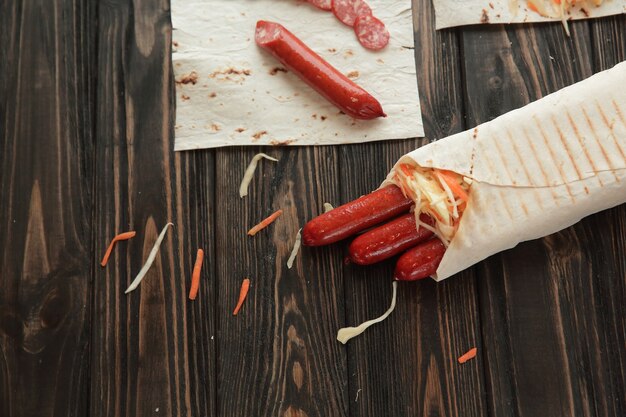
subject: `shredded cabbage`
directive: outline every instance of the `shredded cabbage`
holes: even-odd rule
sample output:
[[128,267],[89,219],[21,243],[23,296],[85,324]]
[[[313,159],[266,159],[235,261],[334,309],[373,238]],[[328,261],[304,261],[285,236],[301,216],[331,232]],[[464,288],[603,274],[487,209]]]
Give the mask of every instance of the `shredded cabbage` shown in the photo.
[[[582,9],[587,6],[588,0],[527,0],[528,7],[540,15],[547,18],[560,19],[566,32],[567,36],[570,36],[567,20],[573,7],[577,6]],[[597,7],[603,3],[603,0],[591,0],[592,4]]]
[[[455,173],[405,164],[400,164],[395,170],[392,182],[402,189],[403,193],[415,202],[415,207],[414,211],[417,225],[431,231],[447,246],[453,238],[466,205],[467,195],[457,195],[455,193],[468,195],[471,183],[470,179]],[[435,221],[434,227],[421,221],[419,217],[421,213],[429,214]]]
[[301,244],[301,230],[303,229],[299,229],[296,236],[294,245],[291,253],[289,259],[288,257],[287,265],[288,269],[292,269],[293,263],[299,251]]
[[388,310],[381,316],[375,319],[367,321],[356,327],[348,327],[340,329],[337,334],[337,340],[344,344],[348,342],[351,339],[361,334],[369,327],[374,324],[381,322],[387,318],[393,311],[395,309],[397,292],[397,281],[393,281],[392,287],[393,291],[391,304]]
[[161,244],[169,227],[174,226],[173,223],[167,223],[162,230],[159,235],[144,265],[133,281],[124,293],[127,294],[137,288],[147,273],[155,259]]
[[258,162],[262,158],[264,158],[274,162],[278,162],[278,159],[269,156],[263,153],[257,153],[253,158],[249,164],[245,172],[244,176],[240,185],[239,192],[241,198],[248,195],[248,188],[251,181],[255,172]]

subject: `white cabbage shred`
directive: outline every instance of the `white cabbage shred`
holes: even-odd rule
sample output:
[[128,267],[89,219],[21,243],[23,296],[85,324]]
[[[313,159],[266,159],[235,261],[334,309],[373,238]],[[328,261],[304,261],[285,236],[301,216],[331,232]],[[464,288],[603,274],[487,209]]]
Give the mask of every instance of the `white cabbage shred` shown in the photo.
[[301,244],[301,230],[303,229],[299,229],[296,236],[295,243],[289,258],[288,257],[287,265],[288,269],[292,269],[293,263],[299,251]]
[[162,230],[159,235],[144,265],[131,284],[124,293],[127,294],[137,288],[147,273],[155,259],[161,244],[169,227],[174,225],[171,223],[167,223]]
[[348,327],[340,329],[337,334],[337,340],[343,344],[347,343],[351,339],[363,333],[366,329],[372,325],[383,321],[392,313],[395,308],[397,295],[397,281],[393,281],[392,287],[393,291],[391,304],[388,310],[381,316],[375,319],[367,321],[356,327]]
[[267,159],[274,162],[278,162],[278,159],[271,157],[264,153],[258,153],[253,157],[246,170],[239,189],[239,193],[241,198],[248,195],[248,188],[251,181],[253,177],[259,160],[263,158]]

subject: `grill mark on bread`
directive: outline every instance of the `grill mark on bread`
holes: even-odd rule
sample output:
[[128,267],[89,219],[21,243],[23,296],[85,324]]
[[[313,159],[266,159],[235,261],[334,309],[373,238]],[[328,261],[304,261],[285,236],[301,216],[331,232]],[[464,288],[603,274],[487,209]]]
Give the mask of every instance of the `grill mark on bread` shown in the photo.
[[612,104],[623,126],[624,125],[626,128],[626,122],[619,106],[613,98],[612,100]]
[[606,151],[597,135],[595,128],[592,121],[584,107],[581,107],[582,111],[584,115],[586,121],[592,133],[592,135],[599,147],[605,160],[610,168],[615,179],[618,183],[620,182],[619,178],[614,170],[615,169]]
[[[500,199],[508,215],[510,220],[513,220],[513,217],[507,202],[506,197],[501,190],[498,191]],[[491,161],[490,158],[485,158],[486,161],[488,165],[491,172],[494,172],[495,170]]]
[[570,187],[565,178],[564,174],[560,165],[558,164],[554,155],[554,152],[550,145],[546,134],[544,130],[539,122],[535,115],[534,119],[535,123],[548,150],[550,158],[552,162],[557,168],[561,177],[562,182],[565,186],[568,193],[573,203],[576,203]]
[[504,191],[499,190],[499,195],[501,200],[508,215],[510,220],[513,220],[513,216],[511,212],[510,208],[508,204],[506,196],[503,192]]
[[[584,144],[577,126],[569,112],[565,109],[565,113],[570,124],[578,141],[582,150],[594,173],[599,171],[591,158],[587,149]],[[556,128],[557,132],[559,132],[559,137],[566,149],[571,162],[575,169],[579,180],[583,180],[583,177],[578,166],[574,160],[572,153],[567,145],[566,146],[567,141],[564,134],[558,126],[556,119],[552,115],[552,122]],[[589,194],[589,190],[585,184],[584,188],[585,190],[585,194]],[[597,177],[601,187],[605,186],[604,185],[599,177]]]
[[609,129],[611,132],[611,136],[615,145],[619,151],[620,155],[621,155],[622,161],[626,163],[626,155],[624,151],[618,141],[615,135],[613,125],[609,121],[605,113],[600,105],[596,99],[595,103],[598,111],[599,112],[604,123]]
[[497,153],[500,160],[508,177],[509,181],[511,184],[516,185],[516,182],[509,170],[507,162],[505,159],[504,154],[499,144],[499,140],[495,140],[494,142]]
[[[525,128],[522,128],[522,131],[527,142],[531,148],[533,154],[537,156],[537,152],[536,149]],[[546,184],[548,184],[548,178],[546,173],[542,164],[538,162],[539,167],[544,179]],[[553,188],[554,187],[549,187],[554,201],[556,206],[558,207],[559,205],[557,197]]]
[[[514,153],[522,167],[525,174],[527,183],[530,184],[532,183],[526,164],[519,151],[511,133],[508,129],[506,133],[509,140],[513,148]],[[539,208],[543,211],[543,207],[541,203],[541,198],[539,197],[537,189],[533,187],[533,193],[536,202]]]
[[[551,120],[559,136],[561,142],[566,150],[571,163],[576,171],[579,180],[583,180],[583,176],[578,165],[573,158],[572,153],[567,143],[567,141],[554,116],[552,116]],[[565,110],[570,123],[575,133],[579,143],[585,154],[595,173],[596,169],[592,160],[589,156],[586,149],[583,145],[577,126],[573,122],[572,118],[567,110]],[[585,194],[589,194],[588,188],[585,184],[584,188]],[[601,181],[600,183],[601,187],[602,185]]]
[[[499,140],[495,140],[494,142],[498,155],[499,158],[504,167],[504,170],[509,178],[510,183],[514,185],[515,186],[516,185],[516,181],[509,170],[509,165],[506,160],[504,156],[504,154],[499,144]],[[526,206],[523,201],[520,201],[520,205],[524,212],[528,215],[528,210]]]

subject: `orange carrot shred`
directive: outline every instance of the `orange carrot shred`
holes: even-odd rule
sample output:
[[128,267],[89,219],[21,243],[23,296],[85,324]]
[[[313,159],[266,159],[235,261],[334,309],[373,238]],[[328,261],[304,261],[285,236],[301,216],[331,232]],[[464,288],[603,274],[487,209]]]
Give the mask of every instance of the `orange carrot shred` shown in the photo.
[[255,226],[248,231],[247,233],[249,236],[253,236],[276,220],[283,212],[282,210],[278,210],[272,214]]
[[528,1],[527,4],[528,4],[528,8],[532,11],[536,13],[540,13],[538,8],[537,7],[532,1]]
[[199,288],[200,279],[201,271],[204,255],[203,249],[198,249],[193,271],[192,276],[191,285],[189,295],[189,300],[195,300],[197,296]]
[[477,353],[477,349],[475,346],[473,349],[472,347],[469,351],[458,358],[458,362],[462,364],[476,357]]
[[469,197],[467,193],[460,185],[457,181],[453,173],[449,171],[442,170],[438,170],[438,172],[454,194],[464,201],[468,201]]
[[250,280],[247,278],[243,280],[240,291],[238,302],[233,312],[233,315],[237,315],[243,304],[247,296],[249,290],[250,284]]
[[399,164],[398,167],[407,177],[411,177],[413,176],[413,172],[411,170],[411,166],[407,164]]
[[104,267],[108,262],[108,261],[116,242],[131,239],[136,235],[136,231],[128,231],[130,232],[125,232],[117,235],[113,238],[105,253],[101,262],[101,266]]

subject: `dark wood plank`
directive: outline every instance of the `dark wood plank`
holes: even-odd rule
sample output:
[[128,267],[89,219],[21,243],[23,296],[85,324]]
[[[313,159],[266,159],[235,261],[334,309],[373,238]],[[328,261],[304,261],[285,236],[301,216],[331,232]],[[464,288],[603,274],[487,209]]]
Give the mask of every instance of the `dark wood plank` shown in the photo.
[[[213,186],[214,159],[211,152],[173,154],[174,96],[171,66],[171,30],[168,1],[138,0],[133,2],[101,2],[99,10],[99,32],[96,173],[96,253],[102,253],[112,236],[121,231],[132,229],[137,230],[137,237],[118,246],[110,264],[96,271],[92,339],[91,416],[193,415],[214,415],[216,405],[214,327],[214,281]],[[141,267],[159,232],[169,220],[175,225],[164,240],[154,265],[138,289],[126,296],[124,291]],[[200,295],[195,303],[187,300],[191,271],[198,247],[206,251]]]
[[[431,280],[400,285],[396,310],[386,322],[371,328],[362,336],[349,342],[350,414],[356,416],[451,415],[485,416],[481,363],[477,360],[459,367],[456,358],[473,346],[481,346],[476,285],[472,271],[468,271],[439,285]],[[430,139],[441,138],[463,130],[461,76],[459,45],[454,31],[434,31],[434,12],[431,1],[413,1],[418,81],[426,135]],[[377,188],[397,159],[405,153],[422,145],[425,141],[409,140],[343,147],[341,154],[342,200],[348,201]],[[346,324],[354,325],[379,315],[387,309],[391,296],[391,282],[395,259],[372,267],[347,266],[344,272],[346,283]]]
[[[587,368],[592,375],[592,383],[596,392],[598,415],[621,416],[626,415],[626,256],[626,206],[622,205],[611,210],[599,213],[584,220],[579,228],[583,243],[587,246],[593,260],[591,273],[595,277],[591,281],[593,298],[588,301],[590,309],[596,312],[590,325],[600,327],[599,331],[589,347],[593,362]],[[602,71],[626,60],[626,15],[591,21],[592,49],[594,72]]]
[[[623,307],[605,308],[607,300],[624,302],[623,282],[624,278],[623,261],[615,251],[623,241],[623,234],[611,232],[612,224],[623,231],[623,221],[604,213],[586,220],[580,224],[543,239],[521,244],[516,248],[494,256],[480,265],[480,292],[486,378],[490,412],[493,416],[623,415],[623,409],[613,404],[623,391],[623,371],[609,371],[611,359],[623,358],[624,344],[618,347],[619,339],[615,325],[623,325]],[[557,24],[510,27],[484,27],[465,29],[463,33],[468,120],[473,124],[481,123],[591,75],[594,70],[589,22],[577,22],[570,25],[572,38],[566,37],[561,26]],[[608,279],[612,279],[622,291],[608,298]],[[608,353],[604,341],[610,341],[619,354]],[[596,227],[594,217],[604,217],[602,227]]]
[[[289,270],[286,265],[297,231],[307,221],[321,212],[324,202],[336,203],[339,197],[336,147],[307,147],[263,149],[281,160],[277,163],[262,161],[250,186],[249,195],[241,200],[237,190],[246,166],[258,149],[240,148],[218,150],[216,155],[217,173],[216,194],[217,198],[216,249],[218,289],[217,293],[219,404],[217,416],[347,416],[346,369],[345,351],[334,341],[336,328],[343,319],[343,288],[340,257],[335,248],[306,248],[297,256],[293,269]],[[274,224],[254,237],[247,237],[246,231],[278,208],[285,212]],[[250,292],[239,315],[234,318],[232,314],[244,276],[252,279]]]
[[86,416],[88,403],[91,272],[94,264],[92,253],[91,195],[93,184],[90,174],[93,167],[92,104],[91,75],[95,33],[94,10],[89,2],[54,2],[29,0],[22,2],[2,2],[0,8],[0,111],[0,284],[0,416]]

